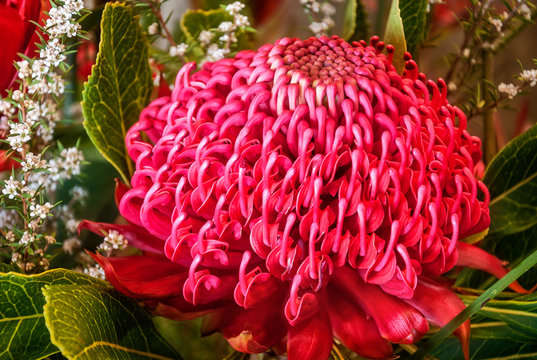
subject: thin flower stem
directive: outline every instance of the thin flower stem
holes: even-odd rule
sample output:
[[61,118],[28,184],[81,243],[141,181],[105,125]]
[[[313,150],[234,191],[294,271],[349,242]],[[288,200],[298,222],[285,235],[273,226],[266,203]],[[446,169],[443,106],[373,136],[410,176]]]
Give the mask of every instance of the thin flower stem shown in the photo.
[[[496,136],[494,128],[494,115],[496,111],[496,106],[493,106],[486,109],[483,113],[483,126],[484,148],[484,158],[485,164],[489,164],[497,153],[497,145]],[[494,54],[490,51],[485,51],[483,54],[483,70],[482,83],[484,94],[483,94],[486,105],[488,103],[492,104],[496,103],[493,96],[491,86],[493,82],[494,70]]]
[[[148,1],[143,1],[148,5],[160,24],[162,29],[163,29],[166,37],[171,46],[175,46],[177,45],[162,16],[160,9],[158,9],[154,6],[152,1],[150,0]],[[157,5],[159,1],[160,0],[156,0]]]

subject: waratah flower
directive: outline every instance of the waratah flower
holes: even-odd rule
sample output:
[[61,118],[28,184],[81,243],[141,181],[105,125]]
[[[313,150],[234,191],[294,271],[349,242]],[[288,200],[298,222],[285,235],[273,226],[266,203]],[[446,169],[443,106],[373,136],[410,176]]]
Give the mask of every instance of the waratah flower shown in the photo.
[[[198,72],[193,62],[180,69],[172,95],[153,101],[126,135],[127,151],[137,166],[130,187],[118,186],[119,211],[132,225],[110,225],[86,222],[81,225],[96,232],[118,230],[145,255],[107,258],[95,254],[109,281],[123,293],[143,301],[157,313],[180,320],[206,314],[203,332],[220,331],[237,351],[257,353],[274,347],[288,353],[288,359],[327,359],[335,338],[365,358],[385,358],[392,354],[392,343],[413,344],[429,330],[429,323],[442,327],[465,307],[439,276],[459,265],[484,269],[502,277],[506,272],[497,258],[461,240],[489,227],[489,192],[482,182],[475,180],[474,167],[481,158],[480,140],[467,132],[465,115],[446,100],[446,83],[427,80],[407,53],[405,75],[400,76],[391,63],[394,48],[373,37],[369,46],[365,41],[349,43],[332,36],[304,40],[285,38],[254,51],[242,51],[232,58],[204,64]],[[468,353],[469,321],[456,331]]]
[[36,25],[32,22],[42,22],[41,20],[46,17],[45,12],[49,10],[51,6],[49,1],[45,0],[0,0],[0,23],[3,27],[0,33],[0,42],[2,49],[0,52],[0,96],[5,96],[7,88],[9,89],[15,77],[16,69],[14,66],[14,61],[21,60],[17,53],[22,53],[29,57],[33,57],[37,48],[36,42],[39,42],[39,35],[36,31]]

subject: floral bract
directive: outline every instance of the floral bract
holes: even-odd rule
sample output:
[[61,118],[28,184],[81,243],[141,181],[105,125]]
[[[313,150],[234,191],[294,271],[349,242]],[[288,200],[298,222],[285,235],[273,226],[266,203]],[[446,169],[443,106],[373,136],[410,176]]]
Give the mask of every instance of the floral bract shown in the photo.
[[[245,352],[262,352],[272,347],[287,354],[289,359],[326,359],[330,353],[334,337],[365,358],[384,358],[392,355],[392,343],[414,343],[429,330],[429,323],[442,327],[465,306],[438,277],[458,265],[485,269],[500,277],[506,273],[498,259],[460,240],[489,227],[488,189],[474,177],[474,167],[481,158],[480,140],[466,132],[466,116],[446,100],[446,83],[427,80],[407,53],[405,74],[401,77],[391,64],[394,49],[373,37],[370,42],[348,43],[334,36],[303,40],[285,38],[254,51],[242,51],[233,58],[205,64],[197,73],[193,62],[180,69],[172,96],[156,99],[142,113],[139,121],[127,132],[127,151],[137,165],[129,189],[120,184],[117,194],[120,212],[133,225],[114,225],[85,222],[81,225],[97,232],[115,230],[146,255],[106,258],[95,254],[109,281],[125,294],[145,301],[156,313],[180,320],[206,314],[203,332],[221,331],[235,349]],[[467,355],[468,321],[457,332]],[[516,283],[511,287],[523,291]]]

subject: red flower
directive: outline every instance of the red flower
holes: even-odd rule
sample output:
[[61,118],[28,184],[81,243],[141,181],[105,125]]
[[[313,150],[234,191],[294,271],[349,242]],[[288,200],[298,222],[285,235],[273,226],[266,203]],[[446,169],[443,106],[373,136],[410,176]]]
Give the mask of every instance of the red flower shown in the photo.
[[[333,336],[363,357],[382,358],[392,355],[392,343],[415,343],[429,330],[429,323],[442,327],[465,306],[437,277],[458,265],[484,268],[501,277],[506,273],[497,258],[460,240],[489,227],[488,189],[474,178],[474,165],[481,159],[480,140],[468,134],[464,114],[446,101],[446,83],[428,81],[408,54],[404,76],[398,75],[391,63],[393,47],[387,46],[388,57],[381,52],[385,46],[376,36],[371,41],[349,44],[337,37],[302,40],[285,38],[254,51],[242,51],[234,58],[206,64],[193,75],[193,62],[180,69],[171,98],[158,98],[145,109],[126,137],[127,150],[137,166],[129,189],[120,185],[117,196],[121,214],[134,225],[122,226],[86,222],[81,225],[94,231],[115,229],[146,254],[142,256],[107,258],[95,255],[111,283],[123,293],[143,301],[157,313],[177,320],[206,314],[204,334],[219,330],[238,351],[257,353],[273,347],[287,348],[288,359],[326,359],[331,352]],[[469,321],[456,331],[468,355]]]
[[2,44],[2,50],[0,53],[0,96],[5,96],[5,90],[10,88],[16,73],[13,62],[19,60],[18,53],[22,53],[30,57],[34,56],[37,49],[35,42],[39,42],[39,37],[36,31],[36,26],[31,21],[42,23],[42,19],[46,16],[44,12],[50,10],[50,2],[46,0],[0,0],[0,24],[2,24],[2,30],[0,33],[0,44]]

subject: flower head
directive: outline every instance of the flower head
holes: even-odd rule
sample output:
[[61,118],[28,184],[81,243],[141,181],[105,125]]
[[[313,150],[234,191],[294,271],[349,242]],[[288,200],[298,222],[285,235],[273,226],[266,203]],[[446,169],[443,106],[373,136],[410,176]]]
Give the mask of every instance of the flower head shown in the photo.
[[[482,267],[500,276],[506,273],[498,259],[459,240],[489,227],[488,189],[474,178],[474,167],[481,158],[480,141],[467,132],[465,115],[446,101],[446,83],[428,81],[407,53],[406,72],[400,77],[391,63],[394,47],[387,46],[387,56],[381,52],[386,45],[375,36],[370,42],[348,43],[334,36],[302,40],[285,38],[254,51],[242,51],[233,58],[204,64],[201,70],[192,74],[195,64],[187,64],[179,71],[172,97],[157,99],[143,111],[138,122],[128,131],[126,142],[129,155],[137,163],[130,190],[121,184],[117,190],[120,212],[132,225],[112,225],[84,222],[80,226],[96,232],[118,230],[132,245],[155,255],[107,258],[95,254],[110,282],[125,294],[143,300],[159,314],[179,319],[207,314],[205,332],[221,331],[235,349],[245,352],[262,352],[273,346],[287,346],[288,359],[326,359],[330,354],[333,336],[363,357],[384,358],[392,354],[392,343],[413,343],[429,330],[428,322],[442,326],[465,307],[456,295],[433,279],[458,265]],[[467,349],[469,322],[456,332]]]

